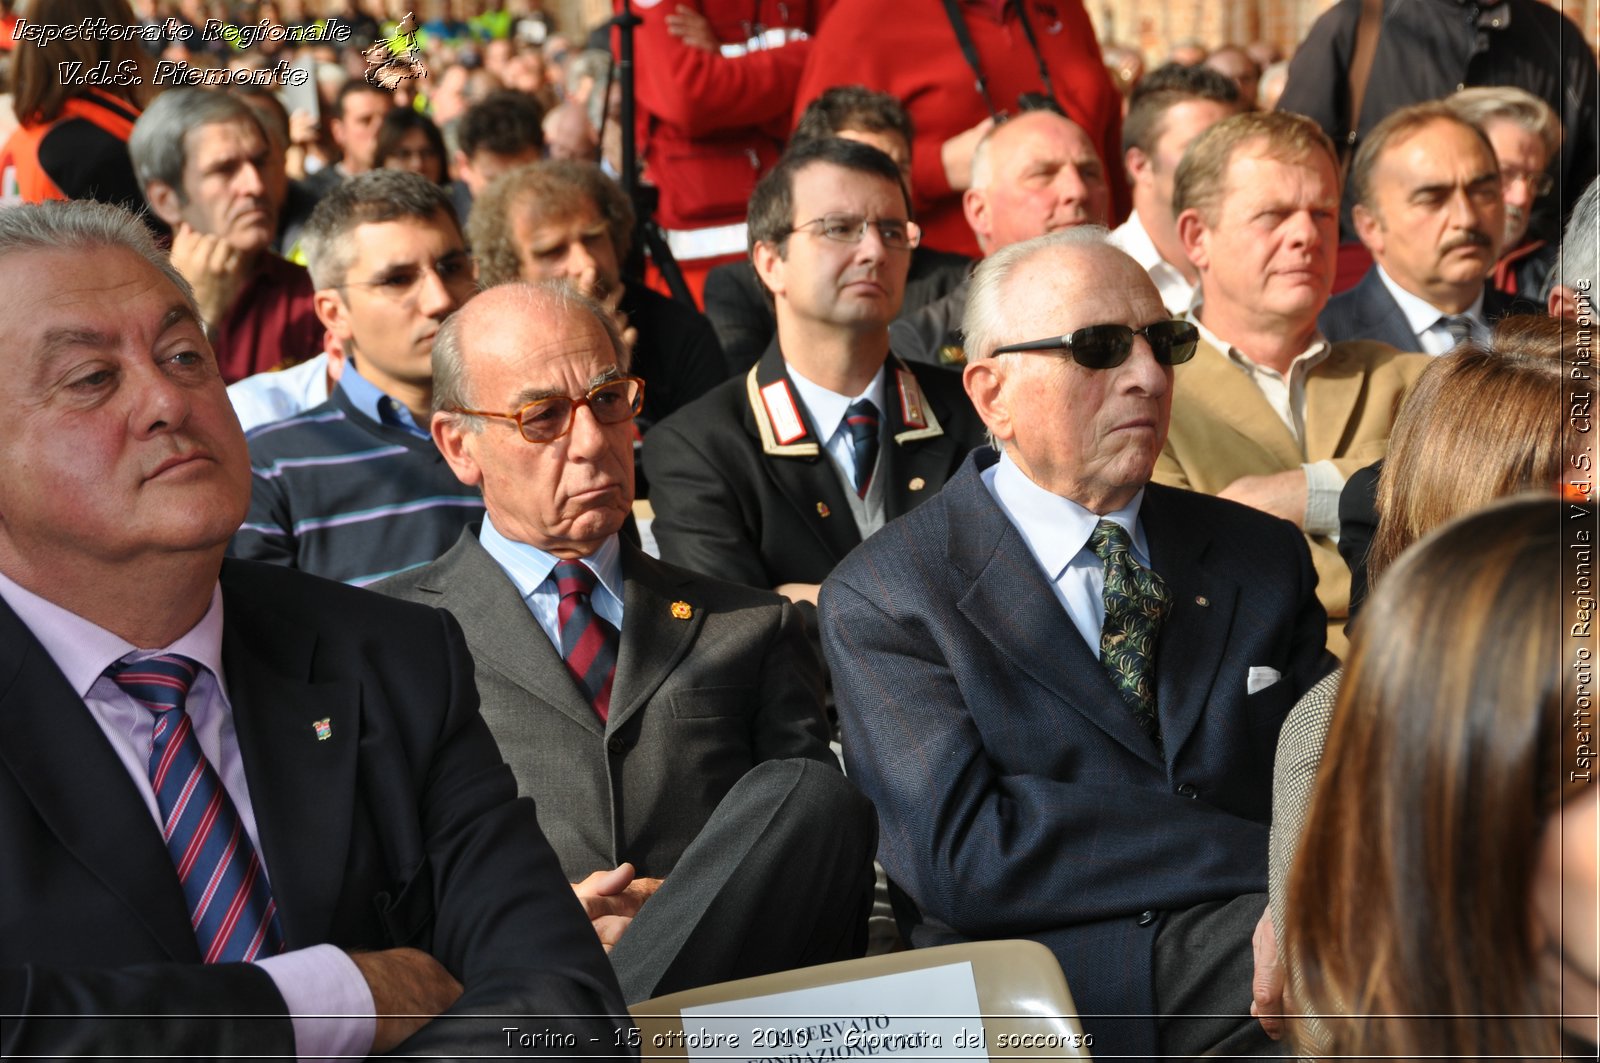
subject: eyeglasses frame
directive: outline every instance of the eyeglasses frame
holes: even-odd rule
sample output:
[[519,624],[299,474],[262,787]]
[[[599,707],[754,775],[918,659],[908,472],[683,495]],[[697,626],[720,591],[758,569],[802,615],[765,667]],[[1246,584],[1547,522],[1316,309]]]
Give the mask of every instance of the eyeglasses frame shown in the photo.
[[[1164,318],[1136,329],[1128,327],[1133,337],[1144,337],[1158,365],[1169,366],[1179,365],[1191,360],[1198,347],[1199,333],[1197,326],[1180,318]],[[1078,329],[1068,334],[1020,343],[1004,345],[991,352],[991,357],[1014,353],[1046,353],[1061,352],[1083,368],[1093,371],[1116,368],[1124,364],[1131,355],[1133,347],[1131,340],[1127,352],[1116,362],[1103,366],[1086,366],[1073,351],[1073,337],[1089,329],[1104,327],[1098,324]],[[1154,326],[1166,324],[1186,325],[1193,332],[1194,344],[1183,358],[1164,361],[1156,353],[1155,345],[1150,342],[1147,330]]]
[[[596,422],[602,425],[624,424],[637,418],[642,410],[646,384],[643,378],[628,373],[604,381],[589,389],[586,394],[578,398],[562,395],[554,395],[532,400],[513,412],[494,412],[462,407],[449,407],[442,412],[514,421],[520,438],[531,444],[542,445],[553,443],[570,434],[575,424],[579,407],[589,407],[593,415],[591,401],[597,392],[620,383],[631,382],[639,387],[629,416],[619,421],[605,422],[596,417]],[[557,399],[564,399],[572,403],[566,427],[559,433],[546,440],[529,439],[523,426],[523,418],[528,410]]]

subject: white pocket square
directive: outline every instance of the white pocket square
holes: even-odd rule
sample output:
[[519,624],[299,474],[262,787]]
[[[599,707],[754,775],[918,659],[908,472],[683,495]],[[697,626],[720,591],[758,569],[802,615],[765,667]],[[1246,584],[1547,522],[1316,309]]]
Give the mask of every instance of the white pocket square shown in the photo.
[[1247,680],[1247,694],[1254,694],[1280,681],[1282,674],[1274,668],[1263,666],[1251,666],[1249,670]]

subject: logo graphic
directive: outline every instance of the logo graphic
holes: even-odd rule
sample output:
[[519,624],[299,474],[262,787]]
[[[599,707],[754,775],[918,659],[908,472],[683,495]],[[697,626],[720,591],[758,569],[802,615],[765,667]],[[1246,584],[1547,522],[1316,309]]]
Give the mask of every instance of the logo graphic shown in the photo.
[[378,40],[362,53],[368,64],[365,77],[369,84],[391,91],[397,88],[402,82],[428,76],[417,39],[417,25],[413,13],[408,12],[398,25],[394,34],[386,40]]

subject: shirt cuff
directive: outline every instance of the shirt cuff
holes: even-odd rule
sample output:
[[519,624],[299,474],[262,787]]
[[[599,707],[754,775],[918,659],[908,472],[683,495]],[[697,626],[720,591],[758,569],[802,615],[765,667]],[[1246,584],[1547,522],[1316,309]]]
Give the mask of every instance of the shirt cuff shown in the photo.
[[1332,461],[1325,460],[1302,465],[1307,479],[1307,497],[1304,530],[1306,534],[1327,536],[1337,541],[1339,529],[1338,503],[1346,478]]
[[352,959],[336,946],[324,944],[284,953],[255,961],[271,978],[287,1006],[293,1026],[297,1057],[304,1063],[341,1057],[365,1058],[371,1051],[376,1031],[375,1004],[366,980]]

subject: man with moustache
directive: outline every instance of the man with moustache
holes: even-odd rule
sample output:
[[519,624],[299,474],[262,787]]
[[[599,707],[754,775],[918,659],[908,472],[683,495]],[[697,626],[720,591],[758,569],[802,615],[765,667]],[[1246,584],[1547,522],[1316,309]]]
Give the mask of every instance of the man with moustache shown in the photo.
[[977,268],[964,326],[971,357],[963,375],[967,393],[1001,450],[978,449],[937,496],[863,544],[830,575],[820,595],[823,642],[835,687],[848,773],[878,808],[881,864],[912,904],[902,915],[915,948],[972,939],[1027,937],[1049,946],[1060,961],[1098,1057],[1269,1055],[1271,1045],[1250,1015],[1253,928],[1264,913],[1272,754],[1284,714],[1325,669],[1324,620],[1305,543],[1292,526],[1242,505],[1148,482],[1166,437],[1175,365],[1192,357],[1199,336],[1193,323],[1171,319],[1146,273],[1095,229],[1078,228],[1004,248]]
[[1,393],[11,414],[0,425],[0,1005],[0,1053],[33,1058],[359,1058],[395,1050],[426,1056],[474,1057],[503,1044],[507,1013],[525,1034],[559,1038],[568,1055],[617,1055],[628,1023],[615,980],[478,710],[467,647],[450,617],[276,568],[222,558],[250,498],[249,458],[188,287],[134,216],[108,205],[78,201],[0,210]]
[[1331,342],[1358,339],[1378,340],[1403,350],[1441,355],[1466,339],[1487,343],[1491,322],[1509,314],[1538,309],[1497,292],[1485,279],[1495,265],[1506,224],[1502,178],[1493,147],[1483,133],[1440,101],[1404,107],[1377,125],[1364,139],[1350,169],[1352,217],[1358,235],[1376,261],[1357,286],[1332,298],[1317,323]]
[[303,233],[319,317],[345,354],[339,379],[327,401],[296,416],[260,427],[248,435],[255,478],[249,515],[232,542],[233,556],[278,563],[360,586],[437,558],[484,509],[480,493],[455,479],[428,432],[432,401],[431,348],[442,322],[476,293],[476,272],[446,192],[417,174],[380,168],[342,182],[319,203]]
[[752,263],[774,300],[778,330],[773,342],[749,373],[723,384],[654,427],[643,455],[655,512],[653,531],[664,559],[692,570],[779,592],[811,609],[821,580],[851,550],[885,523],[934,495],[981,437],[981,428],[953,373],[891,355],[888,326],[899,308],[911,251],[920,237],[898,167],[886,154],[857,141],[831,137],[796,145],[758,185],[748,210]]
[[251,107],[229,94],[185,87],[160,94],[138,118],[127,144],[141,187],[153,213],[173,229],[172,262],[193,288],[225,382],[231,383],[261,371],[301,362],[320,351],[324,332],[313,307],[311,282],[306,270],[272,252],[281,203],[273,197],[274,184],[283,182],[284,155]]
[[[1111,197],[1104,166],[1088,134],[1076,123],[1050,110],[1029,111],[993,128],[979,143],[973,154],[972,184],[961,196],[962,211],[984,255],[1042,234],[1080,225],[1106,225]],[[965,361],[959,330],[970,284],[965,281],[942,298],[893,324],[890,331],[893,350],[904,358],[949,366]]]
[[1318,332],[1317,318],[1329,296],[1336,266],[1339,189],[1335,148],[1314,121],[1284,112],[1255,112],[1223,120],[1198,137],[1176,171],[1174,194],[1178,232],[1199,276],[1203,300],[1189,318],[1199,326],[1200,342],[1195,358],[1176,369],[1170,432],[1153,476],[1158,482],[1228,498],[1290,521],[1306,534],[1318,572],[1318,595],[1329,617],[1329,650],[1342,655],[1351,576],[1337,549],[1339,496],[1349,474],[1383,455],[1402,398],[1429,360],[1368,339],[1331,343]]

